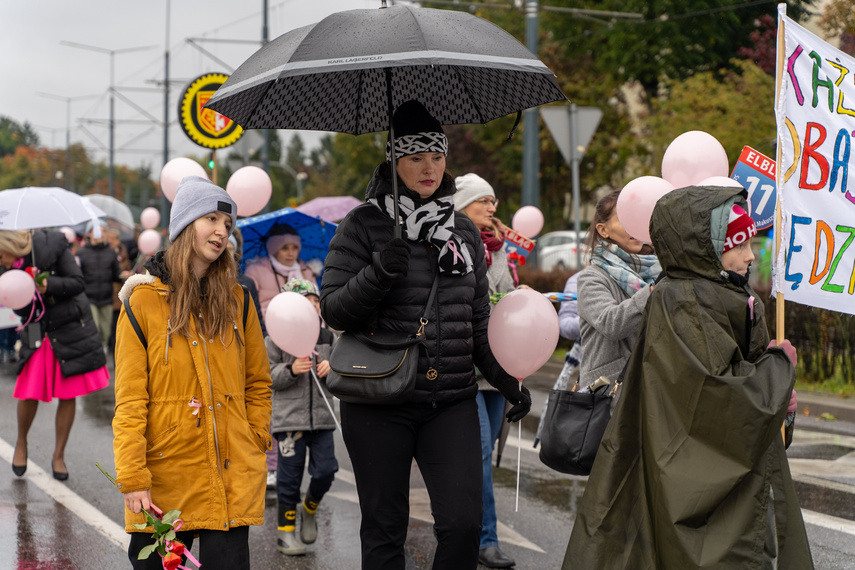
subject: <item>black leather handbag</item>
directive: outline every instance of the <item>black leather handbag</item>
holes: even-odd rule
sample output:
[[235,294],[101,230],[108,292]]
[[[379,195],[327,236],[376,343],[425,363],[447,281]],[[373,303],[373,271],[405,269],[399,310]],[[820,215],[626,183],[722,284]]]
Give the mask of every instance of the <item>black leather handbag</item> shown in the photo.
[[600,386],[596,388],[597,381],[592,391],[582,392],[578,391],[578,379],[572,390],[554,390],[550,392],[541,438],[540,460],[546,465],[559,472],[576,475],[589,475],[605,431],[610,419],[612,401],[622,383],[625,368],[612,388],[607,380]]
[[424,328],[428,321],[428,316],[436,294],[438,279],[438,274],[434,280],[418,330],[407,338],[401,340],[401,333],[396,331],[375,330],[370,332],[362,331],[344,331],[335,344],[329,359],[330,371],[326,380],[327,389],[344,402],[366,404],[395,404],[414,389],[418,365],[419,347],[424,337]]

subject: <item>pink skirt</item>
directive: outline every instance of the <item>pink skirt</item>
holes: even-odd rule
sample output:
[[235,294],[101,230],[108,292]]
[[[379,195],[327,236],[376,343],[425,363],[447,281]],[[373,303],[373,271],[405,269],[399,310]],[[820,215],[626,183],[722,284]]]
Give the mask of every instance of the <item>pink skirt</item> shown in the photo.
[[59,363],[51,347],[49,339],[46,335],[42,344],[31,356],[18,376],[13,396],[20,400],[30,399],[49,402],[54,398],[63,399],[75,398],[109,386],[109,372],[106,366],[87,373],[66,377],[62,374]]

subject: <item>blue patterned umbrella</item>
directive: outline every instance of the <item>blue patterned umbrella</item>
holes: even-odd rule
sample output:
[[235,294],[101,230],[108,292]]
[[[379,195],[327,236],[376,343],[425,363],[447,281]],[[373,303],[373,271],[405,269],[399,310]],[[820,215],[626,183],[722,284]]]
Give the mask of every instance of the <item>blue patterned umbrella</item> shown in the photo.
[[300,236],[302,245],[299,257],[302,261],[308,262],[313,259],[324,261],[329,249],[329,243],[335,232],[337,225],[319,218],[307,215],[292,208],[285,208],[272,212],[239,220],[236,225],[241,230],[244,241],[243,245],[242,266],[255,258],[268,256],[265,245],[266,239],[271,229],[277,224],[288,224],[297,231]]

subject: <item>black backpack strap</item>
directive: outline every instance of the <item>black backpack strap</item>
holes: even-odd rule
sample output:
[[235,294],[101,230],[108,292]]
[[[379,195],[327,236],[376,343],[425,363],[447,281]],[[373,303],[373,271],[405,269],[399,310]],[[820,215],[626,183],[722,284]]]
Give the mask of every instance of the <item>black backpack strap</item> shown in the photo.
[[143,347],[147,350],[147,342],[145,337],[138,322],[135,317],[130,307],[129,298],[123,299],[123,303],[125,310],[130,322],[134,329]]
[[241,285],[244,295],[244,300],[243,323],[243,328],[245,332],[248,313],[249,301],[250,296],[249,291],[247,287],[243,285]]

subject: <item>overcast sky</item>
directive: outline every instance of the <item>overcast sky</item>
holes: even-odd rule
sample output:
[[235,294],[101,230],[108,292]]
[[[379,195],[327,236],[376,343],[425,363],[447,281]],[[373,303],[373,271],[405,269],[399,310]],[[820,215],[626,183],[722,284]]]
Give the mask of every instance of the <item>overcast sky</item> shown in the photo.
[[[114,83],[118,92],[115,102],[115,163],[135,167],[149,163],[157,180],[163,164],[163,130],[159,123],[136,124],[149,118],[135,106],[163,121],[164,54],[167,41],[167,0],[132,2],[125,0],[0,0],[0,114],[21,123],[28,122],[35,128],[44,146],[65,149],[67,117],[71,119],[71,143],[82,142],[95,160],[107,162],[110,70],[111,54],[61,45],[62,40],[114,51]],[[191,80],[207,72],[230,73],[259,48],[262,34],[262,0],[170,0],[169,41],[171,85],[170,94],[170,158],[189,154],[202,155],[207,151],[191,142],[176,122],[178,98]],[[381,0],[268,0],[270,40],[292,29],[319,21],[330,13],[352,9],[379,8]],[[200,45],[232,68],[228,69],[187,43],[188,38],[207,38]],[[302,132],[303,139],[310,147],[317,143],[319,134]],[[95,97],[71,101],[69,114],[67,101],[37,95],[42,92],[64,98]],[[260,43],[251,45],[217,42],[209,40],[252,40]],[[296,131],[280,131],[287,143]],[[121,52],[128,49],[149,46],[146,50]]]

